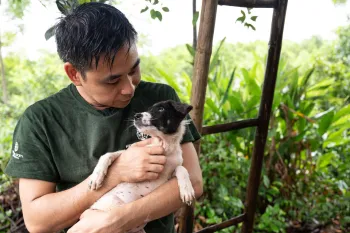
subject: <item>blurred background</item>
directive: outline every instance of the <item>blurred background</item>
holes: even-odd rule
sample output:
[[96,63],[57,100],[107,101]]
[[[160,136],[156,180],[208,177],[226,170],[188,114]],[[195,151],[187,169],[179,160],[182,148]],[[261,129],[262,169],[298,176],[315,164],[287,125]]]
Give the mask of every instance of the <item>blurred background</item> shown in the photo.
[[[350,232],[350,125],[349,121],[350,115],[350,1],[342,0],[289,0],[283,42],[270,127],[266,149],[259,195],[255,232]],[[48,31],[62,14],[53,0],[1,0],[0,5],[0,66],[1,70],[0,111],[0,232],[25,232],[16,181],[6,176],[3,172],[11,153],[12,135],[17,120],[29,105],[58,91],[70,83],[63,70],[63,66],[56,53],[55,41]],[[261,98],[261,86],[264,75],[272,15],[272,9],[250,9],[218,6],[212,56],[210,67],[203,126],[256,117]],[[173,87],[183,101],[190,102],[191,82],[196,38],[192,32],[198,30],[201,1],[176,0],[129,0],[125,1],[105,1],[121,10],[129,19],[139,34],[138,47],[141,59],[142,78],[148,81],[166,83]],[[243,129],[237,131],[203,137],[200,159],[204,180],[204,195],[196,205],[196,230],[227,219],[242,213],[253,145],[254,129]],[[226,229],[219,232],[239,232],[239,226]],[[74,0],[59,0],[63,4]],[[79,0],[79,4],[89,0]],[[192,8],[195,1],[196,9]]]

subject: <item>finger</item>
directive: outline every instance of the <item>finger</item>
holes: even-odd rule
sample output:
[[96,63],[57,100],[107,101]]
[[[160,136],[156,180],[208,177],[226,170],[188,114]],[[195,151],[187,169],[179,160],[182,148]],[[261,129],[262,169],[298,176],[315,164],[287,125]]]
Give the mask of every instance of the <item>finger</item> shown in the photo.
[[145,147],[147,151],[148,154],[153,155],[163,155],[164,153],[164,148],[160,146],[153,146],[151,147]]
[[160,155],[153,155],[149,157],[149,163],[152,164],[158,164],[163,165],[165,164],[167,159],[166,156]]
[[148,139],[143,140],[132,144],[130,147],[136,147],[134,146],[141,147],[146,146],[152,143],[152,138],[148,138]]
[[154,180],[158,178],[159,174],[154,172],[147,172],[146,175],[146,180]]
[[163,171],[164,167],[163,165],[155,164],[150,164],[149,166],[148,164],[147,170],[148,172],[159,173]]

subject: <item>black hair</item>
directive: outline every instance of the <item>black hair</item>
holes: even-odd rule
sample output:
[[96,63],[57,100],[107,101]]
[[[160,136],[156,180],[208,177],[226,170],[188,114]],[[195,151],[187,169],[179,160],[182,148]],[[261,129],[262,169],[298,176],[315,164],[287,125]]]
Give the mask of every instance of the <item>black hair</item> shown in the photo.
[[123,46],[128,45],[128,51],[137,38],[137,33],[124,14],[114,7],[103,3],[92,2],[83,4],[77,7],[70,13],[60,19],[55,28],[55,35],[57,46],[57,51],[61,59],[65,62],[70,62],[85,78],[85,72],[91,68],[94,60],[97,69],[101,54],[105,56],[105,61],[109,63],[111,68],[116,54]]

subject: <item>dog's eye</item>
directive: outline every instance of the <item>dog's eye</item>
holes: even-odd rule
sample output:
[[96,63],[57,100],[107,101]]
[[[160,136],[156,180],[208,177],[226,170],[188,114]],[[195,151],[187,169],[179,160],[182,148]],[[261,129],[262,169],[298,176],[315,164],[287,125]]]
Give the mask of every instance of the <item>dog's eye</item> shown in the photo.
[[163,107],[159,107],[158,110],[159,112],[163,112],[165,109]]

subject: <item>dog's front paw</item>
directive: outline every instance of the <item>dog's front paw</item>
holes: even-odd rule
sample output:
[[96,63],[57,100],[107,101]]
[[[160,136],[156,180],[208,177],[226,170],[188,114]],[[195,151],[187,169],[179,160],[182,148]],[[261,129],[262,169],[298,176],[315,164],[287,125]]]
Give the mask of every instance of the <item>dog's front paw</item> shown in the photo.
[[189,178],[189,175],[186,169],[182,166],[178,166],[175,170],[175,176],[177,177],[181,200],[188,205],[191,205],[193,199],[194,200],[195,198],[195,193],[191,182]]
[[108,168],[114,160],[118,158],[123,152],[124,151],[118,151],[116,152],[112,152],[104,154],[106,155],[101,156],[90,178],[88,186],[90,190],[96,190],[101,187],[105,176],[107,173]]
[[193,188],[191,184],[191,183],[186,182],[186,184],[182,185],[180,185],[180,196],[182,201],[188,205],[191,205],[192,202],[195,198],[195,193]]
[[99,161],[94,170],[91,176],[90,175],[89,188],[91,190],[96,190],[100,188],[101,187],[109,166],[111,163],[111,157],[109,154],[105,154],[107,155],[102,156]]
[[102,185],[104,178],[106,174],[106,170],[105,172],[102,170],[96,170],[96,168],[90,178],[90,180],[88,185],[90,190],[95,190],[99,189]]

